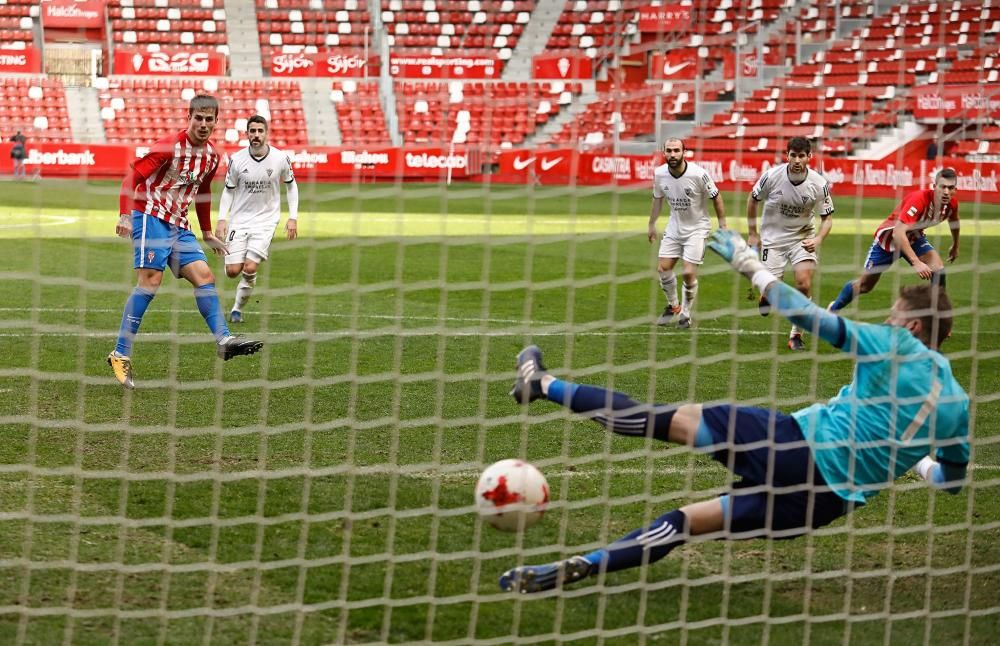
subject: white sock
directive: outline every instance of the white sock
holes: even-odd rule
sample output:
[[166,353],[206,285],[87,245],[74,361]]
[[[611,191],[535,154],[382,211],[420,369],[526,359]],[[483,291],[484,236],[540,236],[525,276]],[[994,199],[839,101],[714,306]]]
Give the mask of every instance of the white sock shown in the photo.
[[249,300],[255,285],[256,276],[256,272],[250,273],[244,271],[236,292],[236,301],[234,306],[234,310],[241,311]]
[[697,295],[698,287],[698,282],[696,279],[692,284],[688,285],[686,282],[683,287],[683,299],[682,310],[685,315],[689,317],[695,300]]
[[801,331],[797,326],[793,325],[791,329],[790,336],[790,338],[799,335],[801,335]]
[[678,305],[677,286],[676,276],[673,271],[669,270],[670,271],[660,271],[659,276],[661,288],[665,294],[668,304],[675,307]]

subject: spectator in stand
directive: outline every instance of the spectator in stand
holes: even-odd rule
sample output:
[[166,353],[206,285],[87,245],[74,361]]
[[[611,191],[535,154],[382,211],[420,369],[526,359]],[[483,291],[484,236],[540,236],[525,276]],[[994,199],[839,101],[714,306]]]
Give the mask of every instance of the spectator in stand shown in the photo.
[[27,155],[26,150],[26,138],[19,129],[10,139],[13,144],[10,154],[12,160],[13,172],[15,179],[25,179],[25,175],[24,160]]
[[926,154],[926,159],[933,161],[937,159],[939,150],[937,144],[935,140],[931,140],[927,147]]

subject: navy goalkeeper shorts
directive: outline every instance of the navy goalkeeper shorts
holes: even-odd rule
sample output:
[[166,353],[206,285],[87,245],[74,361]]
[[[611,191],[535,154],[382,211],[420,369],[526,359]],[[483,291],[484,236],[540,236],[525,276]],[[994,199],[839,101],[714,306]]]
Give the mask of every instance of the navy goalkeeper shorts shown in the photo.
[[730,491],[726,522],[727,529],[746,538],[768,535],[777,538],[792,538],[832,522],[858,505],[842,498],[828,487],[816,465],[810,448],[794,418],[775,410],[729,405],[703,407],[702,424],[713,436],[712,457],[741,478]]

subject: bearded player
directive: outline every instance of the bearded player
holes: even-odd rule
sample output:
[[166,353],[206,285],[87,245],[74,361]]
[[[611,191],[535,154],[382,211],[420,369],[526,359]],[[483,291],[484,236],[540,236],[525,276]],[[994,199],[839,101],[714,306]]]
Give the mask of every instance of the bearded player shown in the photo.
[[280,185],[285,184],[288,203],[289,216],[285,229],[289,241],[297,237],[298,191],[290,157],[280,150],[268,144],[268,122],[262,115],[254,115],[248,119],[247,132],[249,147],[232,155],[220,204],[216,235],[227,242],[228,250],[225,260],[227,277],[242,277],[237,287],[234,305],[229,315],[230,322],[239,323],[243,321],[243,310],[250,298],[256,283],[258,266],[268,258],[270,245],[281,216]]

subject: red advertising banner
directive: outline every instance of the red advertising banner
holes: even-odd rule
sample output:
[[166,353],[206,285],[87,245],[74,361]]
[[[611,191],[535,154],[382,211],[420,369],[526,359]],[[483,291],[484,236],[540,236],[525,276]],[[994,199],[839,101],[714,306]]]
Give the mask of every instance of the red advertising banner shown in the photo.
[[[537,181],[543,184],[618,185],[650,185],[657,162],[655,157],[593,153],[581,153],[574,150],[511,150],[500,154],[498,181],[525,183]],[[855,192],[860,186],[867,196],[893,197],[920,188],[928,187],[939,168],[925,161],[899,164],[887,161],[864,161],[831,158],[815,161],[813,165],[829,179],[836,194],[839,187]],[[750,187],[764,171],[781,162],[774,155],[750,153],[739,156],[707,153],[696,157],[695,161],[706,169],[720,188],[727,190]],[[956,160],[948,160],[946,165],[955,168],[959,175],[958,186],[960,193],[978,194],[979,199],[993,203],[1000,203],[1000,164],[977,164]]]
[[41,17],[43,26],[47,28],[68,29],[90,29],[101,28],[105,21],[105,0],[41,0]]
[[639,28],[641,32],[674,32],[686,30],[692,23],[692,7],[678,4],[659,6],[647,6],[639,9]]
[[[27,145],[27,156],[24,160],[27,176],[38,174],[43,177],[122,177],[135,155],[135,148],[130,146],[97,144],[93,145],[74,143],[43,143],[33,144],[29,138]],[[0,173],[7,174],[13,172],[9,152],[12,144],[0,144]]]
[[[367,179],[393,179],[400,177],[407,179],[431,179],[444,177],[450,172],[452,178],[463,178],[471,174],[469,154],[463,150],[450,151],[435,147],[413,148],[373,148],[357,147],[352,148],[312,148],[288,151],[298,176],[318,180],[328,180],[362,178]],[[480,169],[473,169],[477,174]]]
[[581,55],[574,55],[544,54],[533,57],[533,78],[540,79],[591,79],[593,75],[593,64],[591,58]]
[[310,77],[355,78],[378,76],[379,71],[378,58],[372,56],[367,61],[362,53],[345,50],[343,51],[329,51],[312,54],[299,53],[293,54],[281,54],[273,56],[271,62],[271,76],[276,77],[285,76]]
[[[470,156],[467,151],[432,147],[392,148],[350,148],[304,147],[287,150],[300,177],[305,180],[394,179],[398,177],[419,180],[431,180],[445,177],[450,172],[452,178],[463,178],[480,172],[480,168],[470,169]],[[37,171],[43,177],[99,177],[122,178],[132,160],[148,151],[148,147],[117,145],[66,143],[32,143],[29,138],[27,148],[28,154],[24,161],[29,177]],[[0,174],[11,174],[10,143],[1,143],[0,148]],[[222,146],[229,155],[237,151],[239,147]],[[224,168],[216,177],[224,177]]]
[[[740,57],[741,66],[739,72],[740,77],[758,77],[760,62],[757,49],[750,49],[741,52]],[[723,78],[728,79],[734,79],[736,76],[736,58],[735,54],[726,53],[723,57]]]
[[11,73],[37,73],[41,72],[41,57],[38,50],[33,46],[28,46],[24,49],[0,49],[0,72]]
[[696,49],[682,49],[668,52],[664,54],[654,54],[651,58],[651,64],[650,77],[655,79],[672,80],[692,80],[698,76],[698,64],[699,58]]
[[212,51],[190,51],[171,49],[166,49],[155,52],[118,48],[114,55],[114,75],[189,75],[222,76],[226,74],[227,58],[224,54]]
[[994,85],[958,85],[954,86],[926,87],[916,89],[913,105],[913,114],[916,119],[923,121],[938,121],[952,119],[975,120],[989,120],[1000,118],[1000,88]]
[[390,54],[389,61],[391,75],[398,78],[465,79],[499,79],[501,70],[501,66],[495,57],[487,56],[472,57]]

